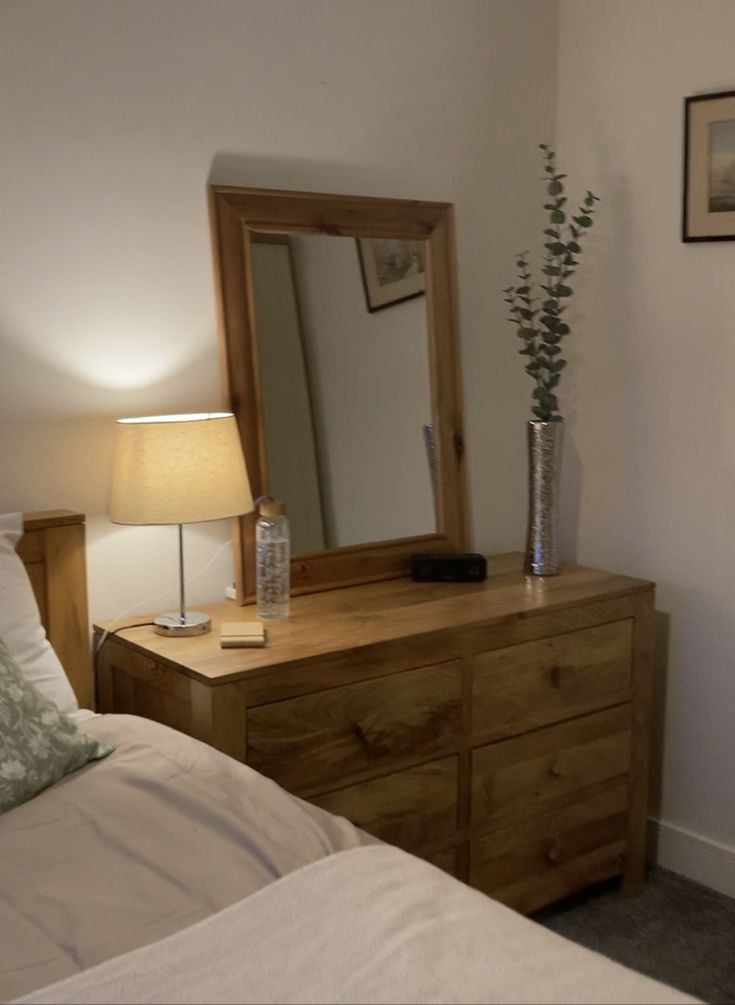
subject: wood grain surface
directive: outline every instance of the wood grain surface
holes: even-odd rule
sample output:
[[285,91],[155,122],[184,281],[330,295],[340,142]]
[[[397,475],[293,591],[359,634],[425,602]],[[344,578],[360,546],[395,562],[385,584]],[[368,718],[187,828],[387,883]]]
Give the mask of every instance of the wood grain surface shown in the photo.
[[472,660],[474,673],[473,710],[473,733],[478,741],[499,739],[627,701],[631,697],[632,641],[633,620],[628,619],[477,655]]
[[651,697],[653,585],[647,581],[571,565],[549,581],[523,576],[520,555],[490,557],[490,578],[483,584],[416,584],[404,578],[294,598],[290,620],[270,623],[268,646],[258,650],[219,650],[217,624],[255,616],[253,610],[226,603],[207,607],[215,619],[212,636],[169,640],[137,627],[107,642],[116,674],[159,689],[159,697],[128,683],[102,687],[106,711],[132,699],[136,712],[180,723],[182,706],[189,709],[183,729],[246,762],[296,793],[421,856],[525,912],[605,877],[621,875],[630,889],[642,881],[647,808],[648,736]]
[[[458,763],[455,756],[408,769],[312,798],[315,804],[337,815],[345,817],[359,827],[389,843],[410,851],[433,845],[454,835],[457,825]],[[442,859],[448,854],[444,851],[435,853]]]
[[[453,211],[447,203],[362,197],[212,185],[209,189],[211,231],[220,324],[220,356],[226,402],[237,418],[254,498],[268,492],[268,460],[266,455],[256,316],[251,264],[251,244],[262,235],[323,234],[357,238],[376,237],[425,241],[428,265],[425,279],[428,334],[431,416],[436,438],[436,530],[435,534],[332,549],[294,557],[291,568],[292,592],[296,594],[407,575],[413,551],[464,551],[468,540],[465,457],[458,330],[458,313]],[[241,601],[252,600],[254,593],[254,516],[241,517],[236,542],[237,580]]]
[[93,703],[92,673],[87,592],[84,515],[69,509],[24,514],[24,534],[19,543],[17,551],[27,570],[47,636],[62,664],[82,708],[91,708]]
[[344,785],[350,781],[392,771],[402,766],[457,749],[461,732],[461,680],[459,662],[455,661],[396,674],[389,678],[359,683],[252,709],[248,716],[248,763],[292,791],[303,794]]
[[626,704],[515,738],[475,749],[472,759],[472,825],[477,826],[520,816],[526,817],[575,800],[585,788],[628,775],[631,765],[631,708]]

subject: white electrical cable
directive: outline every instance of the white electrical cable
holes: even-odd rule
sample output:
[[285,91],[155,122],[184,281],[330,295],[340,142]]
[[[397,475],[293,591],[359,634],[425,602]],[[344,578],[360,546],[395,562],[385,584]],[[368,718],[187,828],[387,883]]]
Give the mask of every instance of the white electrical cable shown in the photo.
[[[147,607],[152,605],[158,600],[168,596],[170,592],[170,588],[141,602],[137,603],[125,611],[117,615],[103,633],[95,650],[95,656],[100,650],[109,635],[114,632],[118,622],[142,607]],[[203,566],[192,575],[185,578],[185,587],[187,587],[204,573],[226,549],[232,547],[232,541],[225,541]]]

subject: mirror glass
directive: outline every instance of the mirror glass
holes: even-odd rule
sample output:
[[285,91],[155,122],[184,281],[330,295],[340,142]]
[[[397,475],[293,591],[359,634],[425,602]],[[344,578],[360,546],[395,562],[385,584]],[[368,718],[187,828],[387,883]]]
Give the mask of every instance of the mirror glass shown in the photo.
[[429,366],[424,241],[371,238],[358,239],[324,234],[252,235],[252,282],[269,494],[286,501],[294,556],[360,544],[436,533],[433,460],[433,427]]

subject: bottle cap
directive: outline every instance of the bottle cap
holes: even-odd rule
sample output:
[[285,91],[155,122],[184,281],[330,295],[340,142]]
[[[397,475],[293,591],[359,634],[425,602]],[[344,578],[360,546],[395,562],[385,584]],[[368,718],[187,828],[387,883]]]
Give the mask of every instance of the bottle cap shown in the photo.
[[285,502],[280,500],[272,499],[268,499],[260,503],[259,510],[260,515],[271,517],[284,515],[285,511]]

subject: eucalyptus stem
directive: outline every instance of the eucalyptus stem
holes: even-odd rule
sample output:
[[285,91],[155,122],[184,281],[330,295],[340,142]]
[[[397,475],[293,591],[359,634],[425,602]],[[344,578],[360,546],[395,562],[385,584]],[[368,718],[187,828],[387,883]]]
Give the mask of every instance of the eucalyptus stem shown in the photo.
[[[547,279],[546,283],[534,281],[528,261],[528,251],[516,255],[516,265],[521,284],[504,288],[505,302],[510,305],[510,322],[516,326],[516,334],[524,342],[519,354],[529,357],[525,369],[534,382],[532,413],[541,421],[557,421],[561,419],[556,391],[567,362],[561,355],[562,341],[570,332],[570,326],[562,319],[574,290],[567,282],[574,275],[582,249],[580,242],[593,224],[595,204],[600,199],[588,190],[571,222],[565,211],[567,200],[564,183],[565,175],[557,172],[555,151],[546,144],[542,144],[546,189],[549,200],[544,206],[548,213],[548,225],[544,230],[545,239],[542,272]],[[540,307],[535,307],[538,296]]]

